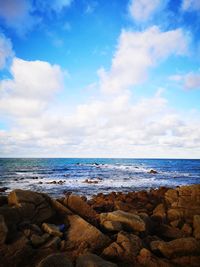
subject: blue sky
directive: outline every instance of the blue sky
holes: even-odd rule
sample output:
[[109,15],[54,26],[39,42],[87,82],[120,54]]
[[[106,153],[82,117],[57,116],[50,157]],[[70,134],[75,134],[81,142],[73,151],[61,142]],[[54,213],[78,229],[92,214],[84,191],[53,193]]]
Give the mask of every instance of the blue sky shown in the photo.
[[0,0],[0,156],[5,157],[146,157],[179,158],[200,158],[200,4],[199,0],[151,0],[128,0],[124,1],[112,0],[55,0],[50,3],[43,0],[10,0],[6,1]]

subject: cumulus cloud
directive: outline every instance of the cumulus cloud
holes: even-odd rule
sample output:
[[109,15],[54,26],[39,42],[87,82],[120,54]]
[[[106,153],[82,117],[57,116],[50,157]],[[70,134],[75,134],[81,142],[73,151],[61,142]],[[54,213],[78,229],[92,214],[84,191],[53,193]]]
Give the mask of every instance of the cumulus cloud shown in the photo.
[[13,57],[14,55],[13,49],[12,48],[12,44],[10,40],[5,37],[6,36],[0,33],[0,69],[3,69],[6,65],[7,61]]
[[132,0],[129,5],[129,11],[133,19],[138,22],[144,22],[148,20],[154,13],[159,7],[161,5],[161,1],[159,0],[150,0],[152,1],[146,0]]
[[200,10],[200,1],[198,0],[183,0],[182,5],[182,10],[185,11],[196,11]]
[[54,12],[58,13],[62,11],[64,7],[69,7],[73,0],[55,0],[50,3],[48,1],[38,0],[34,1],[30,0],[9,0],[3,1],[5,0],[0,0],[0,16],[7,26],[15,30],[19,35],[23,35],[29,31],[36,25],[42,21],[42,19],[36,11],[38,11],[41,13],[45,13]]
[[61,90],[63,83],[62,85],[63,74],[59,66],[55,65],[52,65],[47,62],[39,61],[26,61],[18,58],[14,58],[11,68],[12,79],[5,79],[0,82],[0,110],[5,113],[20,116],[25,116],[29,115],[38,114],[43,111],[46,107],[48,103],[53,97],[57,91]]
[[116,93],[127,89],[131,86],[133,86],[144,81],[147,76],[149,68],[157,65],[161,61],[173,54],[182,55],[186,53],[187,47],[187,39],[183,31],[179,29],[163,32],[156,26],[152,26],[154,27],[149,28],[143,32],[122,31],[114,57],[113,57],[111,69],[107,72],[104,68],[99,69],[98,73],[100,77],[100,87],[103,92]]

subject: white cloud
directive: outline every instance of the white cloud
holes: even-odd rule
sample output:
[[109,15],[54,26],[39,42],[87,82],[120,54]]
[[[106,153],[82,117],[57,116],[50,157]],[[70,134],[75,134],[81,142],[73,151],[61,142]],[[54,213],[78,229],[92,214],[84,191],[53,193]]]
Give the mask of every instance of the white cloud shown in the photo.
[[2,69],[6,66],[6,62],[14,56],[14,53],[12,49],[12,44],[10,40],[6,38],[3,34],[0,33],[0,69]]
[[47,62],[39,61],[26,61],[18,58],[14,58],[11,68],[11,73],[14,79],[2,80],[0,83],[0,107],[1,113],[3,112],[19,116],[30,116],[34,114],[38,114],[42,111],[47,107],[48,103],[58,91],[62,88],[62,84],[63,74],[59,66],[55,65],[51,65]]
[[42,21],[42,17],[37,14],[36,16],[36,9],[40,11],[41,13],[45,13],[47,14],[52,11],[58,13],[62,11],[64,7],[69,7],[73,0],[55,0],[50,2],[41,0],[32,1],[30,0],[9,0],[3,1],[5,0],[0,0],[0,16],[3,20],[7,26],[15,30],[19,35],[23,35],[25,34]]
[[101,90],[105,92],[114,93],[122,91],[127,89],[130,87],[142,82],[146,79],[148,73],[148,69],[157,65],[157,63],[164,59],[173,54],[181,55],[186,53],[187,47],[187,39],[182,30],[180,29],[165,32],[161,32],[158,27],[154,26],[142,32],[122,31],[115,54],[112,61],[112,65],[110,71],[106,72],[103,68],[98,71],[100,78],[100,84]]
[[184,77],[184,87],[189,90],[194,89],[200,89],[200,73],[191,73],[193,72],[189,73]]
[[182,10],[185,11],[196,11],[200,10],[200,1],[198,0],[183,0],[182,5]]
[[200,73],[190,72],[191,73],[183,74],[173,75],[169,77],[169,79],[177,82],[181,83],[184,89],[189,90],[191,90],[200,89]]
[[161,5],[161,1],[159,0],[150,0],[152,1],[146,0],[132,0],[129,5],[129,11],[134,20],[138,22],[144,22],[148,20],[154,13],[159,7]]

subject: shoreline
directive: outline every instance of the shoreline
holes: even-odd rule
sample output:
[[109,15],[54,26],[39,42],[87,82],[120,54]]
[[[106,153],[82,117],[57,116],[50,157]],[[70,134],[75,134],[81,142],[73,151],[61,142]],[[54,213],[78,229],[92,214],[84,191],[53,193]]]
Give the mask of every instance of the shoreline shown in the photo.
[[106,267],[145,266],[149,267],[160,266],[199,266],[200,258],[200,184],[171,188],[161,187],[157,189],[152,189],[125,193],[121,192],[114,192],[106,194],[100,193],[90,198],[69,193],[58,199],[51,198],[47,194],[18,189],[14,190],[7,195],[0,195],[0,267],[54,267],[73,267],[87,267],[89,263],[95,267]]

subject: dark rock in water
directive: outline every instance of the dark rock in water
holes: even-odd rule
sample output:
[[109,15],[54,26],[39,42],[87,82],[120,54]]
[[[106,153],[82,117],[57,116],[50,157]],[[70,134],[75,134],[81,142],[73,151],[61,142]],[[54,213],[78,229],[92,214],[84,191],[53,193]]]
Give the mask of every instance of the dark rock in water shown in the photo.
[[100,182],[96,180],[91,180],[87,179],[83,181],[83,183],[94,184],[98,184]]
[[159,173],[155,170],[151,169],[148,173],[152,174],[156,174]]
[[76,267],[107,267],[117,267],[117,265],[115,264],[105,260],[98,256],[94,254],[88,253],[89,254],[85,254],[78,257],[76,263]]
[[3,187],[1,188],[0,189],[0,193],[3,192],[7,191],[9,188],[7,187]]
[[48,256],[39,263],[36,267],[73,267],[72,263],[70,261],[64,253],[60,254],[62,253],[53,254]]

